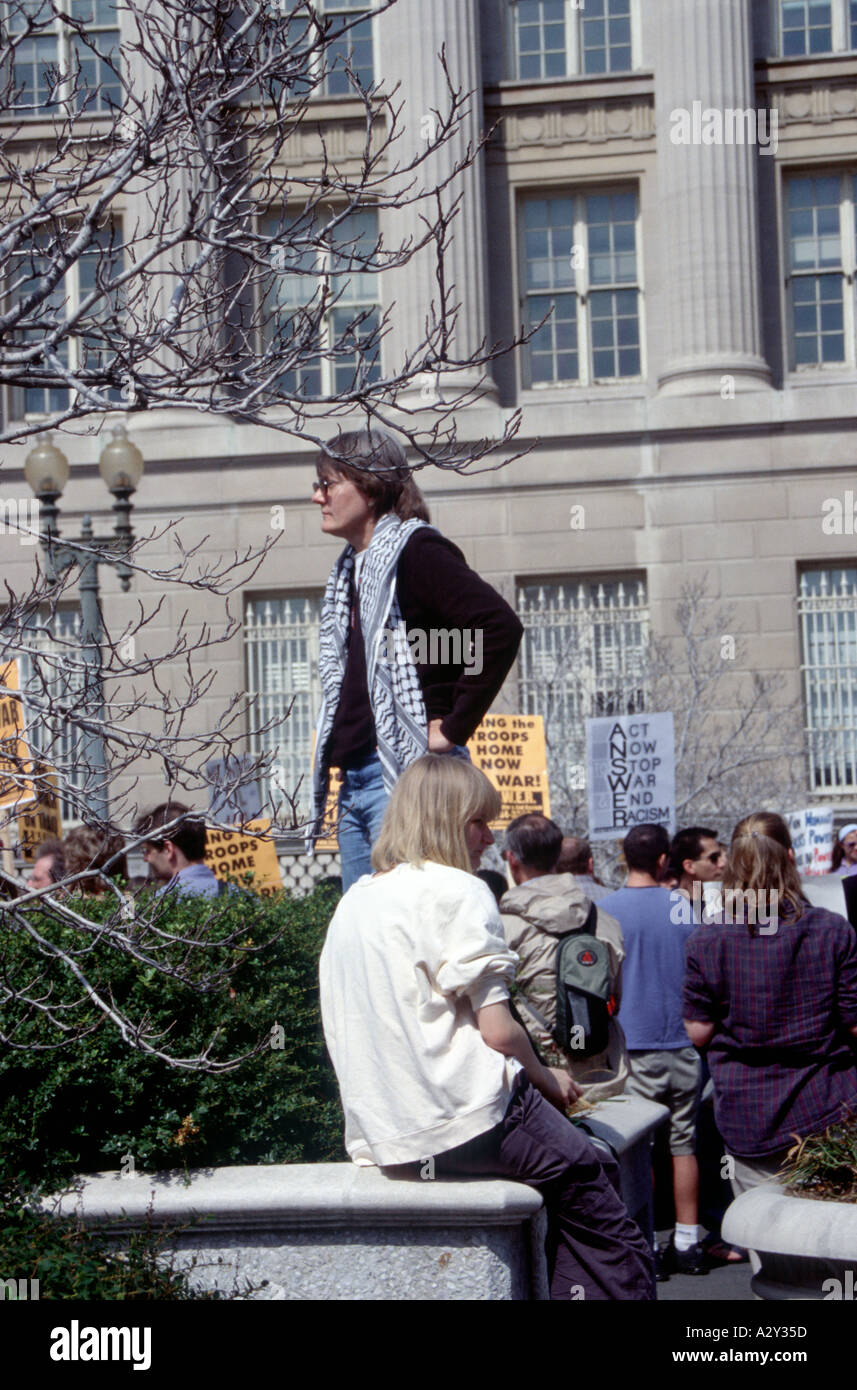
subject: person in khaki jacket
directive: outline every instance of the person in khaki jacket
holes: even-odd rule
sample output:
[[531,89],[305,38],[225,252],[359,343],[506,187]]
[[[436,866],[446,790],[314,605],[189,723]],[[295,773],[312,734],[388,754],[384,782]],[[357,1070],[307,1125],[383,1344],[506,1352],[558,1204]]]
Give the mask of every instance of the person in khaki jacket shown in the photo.
[[[555,822],[539,814],[529,814],[516,818],[507,829],[503,854],[515,883],[501,898],[500,911],[507,943],[521,959],[516,974],[515,1007],[529,1035],[541,1050],[549,1066],[564,1067],[589,1101],[595,1101],[622,1093],[629,1071],[624,1035],[615,1015],[610,1019],[607,1050],[584,1059],[558,1046],[552,1035],[556,1022],[556,963],[561,936],[585,924],[591,903],[570,873],[555,873],[562,845],[562,832]],[[621,927],[614,918],[598,908],[595,936],[607,945],[611,967],[611,986],[617,1009],[621,994],[621,969],[625,954]]]

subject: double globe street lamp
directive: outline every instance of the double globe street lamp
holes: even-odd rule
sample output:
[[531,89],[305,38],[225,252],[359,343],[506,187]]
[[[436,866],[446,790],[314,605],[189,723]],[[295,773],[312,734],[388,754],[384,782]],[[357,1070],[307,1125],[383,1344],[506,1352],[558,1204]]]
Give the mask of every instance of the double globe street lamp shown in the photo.
[[106,564],[117,571],[123,592],[128,592],[133,572],[125,560],[135,539],[131,525],[132,497],[143,474],[144,460],[139,448],[128,439],[124,425],[114,425],[111,440],[104,446],[99,459],[100,474],[115,499],[113,509],[116,518],[113,535],[99,540],[94,537],[90,514],[83,516],[80,535],[75,541],[63,540],[59,533],[59,500],[70,475],[68,459],[54,443],[50,431],[42,435],[25,460],[25,477],[38,500],[46,577],[56,583],[75,565],[79,569],[80,622],[80,643],[83,665],[83,689],[76,703],[76,720],[84,731],[81,750],[87,783],[86,798],[95,819],[108,821],[107,767],[103,725],[102,645],[104,634],[99,597],[99,565]]

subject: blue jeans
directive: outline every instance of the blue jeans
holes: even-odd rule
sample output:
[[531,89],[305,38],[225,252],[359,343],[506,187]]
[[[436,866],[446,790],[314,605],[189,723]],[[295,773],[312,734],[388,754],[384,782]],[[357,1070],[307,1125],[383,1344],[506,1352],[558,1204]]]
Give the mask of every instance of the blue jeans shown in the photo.
[[358,767],[346,770],[343,774],[338,803],[338,834],[343,892],[347,891],[360,876],[372,872],[371,849],[378,834],[389,797],[384,785],[381,764],[377,753],[373,752]]
[[[362,876],[372,872],[371,849],[378,835],[389,798],[384,785],[381,764],[377,752],[373,752],[358,767],[344,771],[338,801],[338,834],[343,894]],[[448,755],[471,761],[469,751],[465,746],[455,746]]]

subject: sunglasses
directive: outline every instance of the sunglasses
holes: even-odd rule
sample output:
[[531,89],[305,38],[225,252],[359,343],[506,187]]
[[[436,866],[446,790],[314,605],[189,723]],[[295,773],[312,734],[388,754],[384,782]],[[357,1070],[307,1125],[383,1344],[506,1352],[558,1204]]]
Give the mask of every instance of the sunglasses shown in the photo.
[[331,488],[341,484],[346,479],[336,479],[332,480],[324,479],[318,479],[312,483],[312,496],[314,497],[320,491],[325,499],[326,499]]
[[711,863],[714,864],[727,857],[724,850],[721,849],[702,856],[703,860],[706,860]]

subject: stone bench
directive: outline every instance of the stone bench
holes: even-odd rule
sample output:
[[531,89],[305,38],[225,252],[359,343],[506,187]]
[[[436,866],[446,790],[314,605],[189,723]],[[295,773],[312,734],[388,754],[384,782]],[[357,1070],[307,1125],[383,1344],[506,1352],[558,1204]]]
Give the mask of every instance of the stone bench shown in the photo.
[[[64,1194],[54,1208],[58,1214],[75,1214],[116,1239],[147,1224],[180,1229],[170,1238],[179,1267],[192,1267],[190,1277],[195,1287],[252,1299],[397,1300],[526,1300],[548,1298],[544,1250],[545,1220],[541,1196],[525,1184],[501,1179],[460,1181],[394,1177],[378,1169],[345,1164],[251,1166],[127,1176],[108,1172],[81,1179],[78,1189]],[[648,1202],[649,1136],[668,1114],[663,1107],[631,1098],[605,1103],[586,1116],[587,1127],[598,1143],[607,1143],[619,1158],[624,1200],[633,1214],[645,1217]]]

